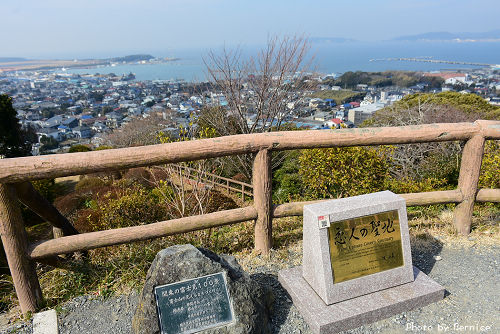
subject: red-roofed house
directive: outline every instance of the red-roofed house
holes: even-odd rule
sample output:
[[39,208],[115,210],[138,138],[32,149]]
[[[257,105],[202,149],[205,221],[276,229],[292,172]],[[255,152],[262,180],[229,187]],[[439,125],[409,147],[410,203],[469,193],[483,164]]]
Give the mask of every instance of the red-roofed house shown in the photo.
[[332,119],[331,119],[325,123],[328,127],[333,128],[333,127],[338,128],[340,128],[340,124],[344,121],[338,118],[334,118]]

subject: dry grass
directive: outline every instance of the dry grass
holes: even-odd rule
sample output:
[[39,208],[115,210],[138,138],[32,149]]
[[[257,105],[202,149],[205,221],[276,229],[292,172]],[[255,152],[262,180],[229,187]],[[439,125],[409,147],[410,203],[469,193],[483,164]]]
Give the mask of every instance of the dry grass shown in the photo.
[[476,245],[500,245],[500,212],[497,205],[476,205],[472,222],[470,235],[466,237],[456,234],[453,222],[453,211],[449,208],[439,210],[439,208],[418,208],[409,210],[408,221],[410,231],[412,246],[417,247],[425,247],[432,242],[432,239],[437,239],[444,244],[451,247],[473,246]]

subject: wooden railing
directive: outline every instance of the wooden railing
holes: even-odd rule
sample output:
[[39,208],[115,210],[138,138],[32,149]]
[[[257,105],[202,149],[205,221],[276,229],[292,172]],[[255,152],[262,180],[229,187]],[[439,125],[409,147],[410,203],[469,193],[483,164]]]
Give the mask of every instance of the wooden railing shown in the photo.
[[[466,235],[470,232],[472,213],[474,202],[500,201],[500,189],[477,189],[485,139],[500,139],[500,121],[477,121],[473,123],[430,124],[416,126],[261,133],[249,135],[241,135],[140,147],[56,155],[51,155],[0,160],[0,231],[19,302],[23,313],[36,310],[42,299],[41,292],[33,261],[57,265],[61,260],[57,255],[171,235],[252,220],[256,221],[254,235],[255,249],[267,255],[272,247],[272,218],[301,215],[305,202],[287,203],[273,206],[271,200],[271,155],[273,151],[297,149],[455,141],[466,141],[462,156],[458,188],[454,190],[407,194],[402,194],[409,206],[445,203],[458,203],[454,213],[454,223],[459,233]],[[28,181],[33,180],[83,174],[145,166],[173,163],[248,153],[256,154],[253,166],[253,206],[154,223],[147,225],[80,234],[71,225],[54,207],[37,193]],[[66,236],[33,244],[28,243],[19,207],[18,200],[55,226],[58,235]]]
[[243,182],[204,171],[199,175],[200,171],[190,167],[177,164],[173,165],[180,170],[185,172],[180,176],[191,180],[197,182],[201,181],[206,185],[216,187],[220,190],[225,190],[229,194],[230,191],[241,195],[242,202],[245,202],[245,196],[248,196],[249,198],[253,197],[253,186],[249,184]]

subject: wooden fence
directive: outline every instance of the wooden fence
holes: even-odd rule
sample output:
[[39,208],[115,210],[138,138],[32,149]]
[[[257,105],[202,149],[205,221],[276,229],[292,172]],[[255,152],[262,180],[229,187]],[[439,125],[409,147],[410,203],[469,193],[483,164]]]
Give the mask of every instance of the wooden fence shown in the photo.
[[203,182],[203,185],[211,186],[216,187],[220,190],[225,190],[229,194],[230,191],[235,192],[233,193],[241,194],[241,198],[244,203],[246,195],[250,198],[253,197],[253,186],[249,184],[233,179],[224,177],[211,173],[203,171],[201,175],[197,175],[201,172],[193,168],[186,166],[175,164],[174,166],[184,173],[179,173],[181,177],[184,177],[190,180],[197,182]]
[[[33,261],[57,265],[61,260],[58,255],[171,235],[252,220],[256,220],[254,241],[256,250],[268,255],[272,245],[272,217],[300,216],[305,202],[298,202],[273,205],[271,201],[271,191],[272,177],[270,160],[273,151],[297,149],[455,141],[466,141],[462,156],[458,188],[454,190],[407,194],[402,194],[409,206],[445,203],[458,203],[454,213],[454,223],[459,233],[466,235],[470,232],[472,213],[474,202],[500,202],[500,189],[477,189],[485,140],[500,139],[500,121],[477,121],[473,123],[452,123],[397,127],[281,132],[241,135],[140,147],[77,153],[6,159],[0,160],[0,233],[22,312],[35,311],[43,300]],[[80,234],[71,225],[53,206],[35,191],[29,181],[33,180],[124,169],[135,167],[190,161],[246,153],[255,153],[252,182],[254,202],[252,206],[160,222],[147,225]],[[29,244],[26,237],[18,200],[49,222],[53,224],[60,238]]]

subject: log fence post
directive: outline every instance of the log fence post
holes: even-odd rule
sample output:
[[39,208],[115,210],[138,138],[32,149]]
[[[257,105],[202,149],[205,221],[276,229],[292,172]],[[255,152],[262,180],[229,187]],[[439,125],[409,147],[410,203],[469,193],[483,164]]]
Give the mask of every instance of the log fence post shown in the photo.
[[9,184],[0,184],[0,227],[1,239],[3,244],[14,285],[21,309],[24,314],[28,312],[34,312],[41,306],[42,298],[42,294],[36,271],[34,262],[28,256],[28,243],[26,231],[23,222],[21,213],[13,187]]
[[69,220],[65,217],[46,199],[36,190],[30,182],[23,182],[10,185],[15,189],[16,196],[20,202],[27,206],[31,210],[39,216],[53,225],[53,234],[54,238],[78,234],[78,231],[73,226]]
[[458,189],[462,193],[463,197],[462,201],[456,206],[454,213],[454,224],[457,232],[463,235],[468,235],[470,232],[474,205],[476,196],[478,189],[478,183],[484,148],[485,143],[485,139],[480,133],[471,137],[466,143],[463,150],[462,155],[459,178],[458,185]]
[[253,163],[253,173],[252,177],[254,205],[258,215],[256,220],[254,234],[255,250],[261,254],[268,255],[272,246],[272,202],[271,195],[272,189],[271,152],[267,149],[263,149],[258,152]]

